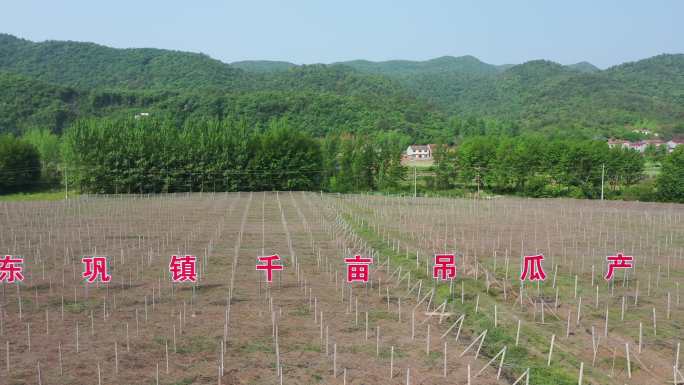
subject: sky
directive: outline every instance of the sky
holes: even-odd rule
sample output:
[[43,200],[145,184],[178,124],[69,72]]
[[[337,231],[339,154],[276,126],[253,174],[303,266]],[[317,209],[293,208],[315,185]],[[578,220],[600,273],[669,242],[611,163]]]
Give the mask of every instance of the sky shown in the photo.
[[225,62],[244,60],[282,60],[302,64],[362,59],[377,61],[394,59],[423,60],[448,55],[452,56],[471,55],[491,64],[515,64],[537,59],[549,59],[566,65],[586,60],[601,68],[665,53],[684,53],[684,1],[676,0],[502,0],[498,1],[380,0],[303,0],[195,1],[118,0],[114,1],[80,0],[5,0],[0,8],[0,31],[34,41],[55,40],[87,41],[118,48],[151,47],[204,53]]

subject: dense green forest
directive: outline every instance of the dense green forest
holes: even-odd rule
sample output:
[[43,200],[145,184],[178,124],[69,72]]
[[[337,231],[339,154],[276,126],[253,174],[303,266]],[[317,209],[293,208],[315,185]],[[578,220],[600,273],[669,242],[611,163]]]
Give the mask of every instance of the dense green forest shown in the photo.
[[[0,33],[0,72],[11,73],[0,76],[2,118],[0,131],[20,132],[30,126],[53,129],[58,132],[77,118],[96,116],[130,116],[136,112],[148,110],[182,120],[199,114],[213,118],[250,114],[240,109],[253,101],[262,106],[260,122],[298,114],[307,131],[318,134],[333,130],[402,130],[416,139],[434,139],[451,117],[484,119],[516,124],[522,130],[531,132],[560,131],[570,135],[592,137],[624,136],[626,127],[640,126],[645,122],[667,136],[684,134],[684,55],[662,55],[601,70],[586,62],[565,66],[541,59],[517,65],[490,65],[471,56],[439,58],[421,62],[396,60],[385,62],[353,61],[324,65],[298,66],[288,62],[246,61],[227,64],[201,54],[155,49],[116,49],[90,43],[55,41],[36,43]],[[28,101],[33,98],[20,109],[11,108],[20,100]]]
[[337,64],[352,67],[361,72],[388,76],[450,114],[484,117],[519,121],[523,127],[535,130],[553,126],[571,130],[580,127],[598,128],[603,133],[614,133],[614,128],[648,120],[657,121],[664,133],[672,133],[673,128],[680,130],[675,134],[684,134],[682,123],[684,119],[684,55],[662,55],[639,61],[615,66],[602,71],[586,61],[565,66],[549,61],[537,60],[517,65],[493,65],[482,62],[471,56],[438,58],[422,62],[396,60],[387,62],[351,61]]
[[[60,139],[47,131],[31,131],[21,139],[6,134],[2,139],[3,152],[9,155],[15,145],[19,160],[6,157],[0,163],[0,174],[16,176],[13,188],[20,189],[40,178],[60,182],[58,165],[69,172],[61,175],[63,182],[82,192],[103,193],[268,190],[323,190],[336,192],[383,191],[410,193],[413,187],[407,181],[407,168],[401,164],[402,151],[412,138],[398,131],[380,131],[370,134],[330,133],[321,139],[302,132],[286,119],[272,120],[268,126],[256,131],[243,120],[194,119],[180,125],[172,120],[99,118],[78,121],[67,129]],[[603,141],[572,139],[551,139],[538,135],[506,136],[471,136],[455,147],[440,145],[435,149],[435,163],[426,187],[433,191],[485,191],[539,197],[599,198],[603,181],[607,198],[683,201],[681,188],[684,178],[683,147],[668,155],[659,154],[663,163],[663,171],[656,180],[644,180],[645,157],[632,149],[610,148]]]
[[[467,184],[474,183],[477,187],[501,193],[512,193],[537,197],[569,196],[579,198],[600,198],[602,178],[607,192],[610,196],[618,197],[625,192],[633,193],[628,189],[643,180],[645,157],[636,151],[617,147],[611,149],[605,142],[586,140],[549,139],[538,136],[502,137],[479,136],[465,139],[456,151],[448,151],[443,149],[437,153],[435,183],[442,189],[451,187],[457,181]],[[638,198],[655,198],[640,195]]]
[[[539,196],[597,197],[597,169],[605,165],[610,198],[681,200],[680,155],[647,155],[648,161],[663,167],[659,180],[644,178],[644,157],[634,152],[608,149],[604,141],[610,137],[639,139],[633,128],[648,128],[666,138],[684,136],[684,55],[663,55],[602,70],[586,62],[565,66],[542,59],[521,64],[490,65],[471,56],[438,58],[426,61],[353,61],[323,65],[296,65],[286,62],[246,61],[227,64],[201,54],[156,49],[115,49],[91,43],[52,41],[37,43],[0,33],[0,132],[3,136],[1,174],[7,177],[2,192],[72,183],[85,192],[211,191],[249,189],[320,189],[339,192],[376,190],[408,192],[407,169],[401,165],[401,153],[410,143],[441,143],[423,188],[447,191],[487,190],[492,192]],[[17,150],[23,167],[5,153]]]

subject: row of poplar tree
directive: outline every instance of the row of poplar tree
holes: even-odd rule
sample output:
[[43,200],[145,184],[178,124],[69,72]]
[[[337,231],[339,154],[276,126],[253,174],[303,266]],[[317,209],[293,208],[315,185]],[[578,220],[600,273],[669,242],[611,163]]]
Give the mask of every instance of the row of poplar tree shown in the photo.
[[[322,138],[316,138],[296,128],[285,119],[273,120],[266,128],[257,129],[240,120],[189,120],[180,126],[174,121],[144,117],[140,119],[93,119],[77,121],[59,137],[46,131],[32,131],[20,138],[0,135],[0,193],[68,183],[71,188],[90,193],[146,193],[202,191],[293,190],[321,190],[337,192],[382,191],[413,191],[413,174],[401,162],[402,154],[412,139],[400,131],[377,131],[366,134],[332,133]],[[684,148],[658,160],[663,166],[657,182],[644,176],[644,156],[636,151],[609,147],[601,140],[553,139],[533,135],[465,137],[455,144],[435,146],[433,167],[419,183],[420,190],[485,190],[531,196],[563,196],[599,198],[602,184],[607,195],[619,197],[624,188],[639,188],[644,193],[636,198],[647,200],[684,201]]]
[[618,147],[610,148],[604,141],[594,140],[560,139],[550,139],[537,136],[519,136],[515,137],[495,136],[479,136],[464,139],[455,151],[451,151],[446,147],[440,145],[434,153],[435,163],[435,173],[434,186],[439,189],[447,189],[459,183],[474,185],[479,188],[505,193],[513,193],[530,196],[566,196],[596,198],[600,196],[602,182],[605,191],[614,192],[622,188],[636,184],[644,178],[645,157],[639,152]]
[[109,193],[130,193],[204,191],[288,190],[312,190],[357,191],[398,186],[403,177],[401,163],[401,138],[392,141],[391,135],[359,137],[347,135],[330,135],[323,140],[317,139],[292,127],[287,120],[275,120],[264,130],[255,130],[242,121],[220,120],[201,120],[189,121],[181,127],[167,121],[145,118],[126,120],[113,120],[103,119],[78,121],[64,133],[63,155],[70,183],[86,192]]

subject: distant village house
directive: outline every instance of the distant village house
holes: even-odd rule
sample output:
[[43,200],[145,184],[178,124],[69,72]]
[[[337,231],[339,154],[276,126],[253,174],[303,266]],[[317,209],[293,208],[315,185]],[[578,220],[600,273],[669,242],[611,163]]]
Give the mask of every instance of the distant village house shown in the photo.
[[614,140],[612,139],[608,141],[609,148],[619,147],[628,149],[632,149],[643,153],[649,145],[657,147],[665,146],[668,152],[672,152],[676,147],[680,145],[684,145],[684,140],[673,139],[666,142],[662,140],[657,139],[653,140],[645,140],[634,142],[629,141],[625,140]]
[[433,160],[433,151],[436,146],[435,144],[429,144],[427,145],[410,145],[407,149],[405,153],[405,158],[409,160]]

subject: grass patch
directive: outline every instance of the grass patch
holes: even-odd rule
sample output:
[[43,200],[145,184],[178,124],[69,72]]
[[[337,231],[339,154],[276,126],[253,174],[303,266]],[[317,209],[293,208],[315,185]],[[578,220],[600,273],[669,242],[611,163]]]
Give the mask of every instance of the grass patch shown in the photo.
[[[480,354],[486,358],[491,358],[505,346],[508,346],[505,371],[508,377],[518,377],[526,368],[530,368],[531,379],[533,383],[541,385],[575,385],[577,381],[575,373],[558,364],[547,367],[545,358],[522,346],[515,347],[515,329],[495,328],[493,322],[484,312],[474,313],[474,304],[468,303],[462,304],[449,298],[449,285],[438,285],[433,303],[440,303],[447,300],[452,309],[459,313],[466,313],[462,334],[465,337],[478,335],[487,328],[488,333]],[[412,272],[412,279],[423,279],[425,289],[432,278],[427,277],[423,266],[416,268],[414,260],[407,260],[405,254],[396,253],[367,225],[361,225],[353,220],[349,215],[345,215],[345,219],[352,228],[383,256],[388,256],[395,268],[400,264]],[[467,292],[481,292],[479,305],[481,309],[493,307],[494,299],[484,293],[486,289],[483,281],[460,277],[458,281],[463,281]],[[530,331],[527,335],[531,337],[529,342],[534,344],[537,351],[544,351],[548,341],[542,336]],[[562,363],[568,365],[573,365],[575,360],[568,356]],[[382,350],[381,355],[390,354]]]
[[[217,345],[217,340],[211,337],[203,335],[197,336],[187,336],[181,344],[177,348],[177,353],[182,354],[188,354],[202,352],[210,352],[215,350]],[[161,345],[166,340],[161,336]],[[156,342],[156,336],[155,339]]]
[[320,353],[322,350],[320,345],[319,344],[309,343],[303,343],[296,345],[294,350],[299,351],[313,352]]
[[[68,312],[74,314],[78,314],[88,310],[92,307],[96,306],[98,304],[94,300],[82,301],[69,301],[65,299],[64,302],[64,308],[65,312]],[[61,302],[59,302],[57,306],[61,306]]]
[[[387,311],[386,310],[370,309],[368,312],[369,322],[373,322],[374,321],[390,319],[394,318],[394,315]],[[360,319],[362,318],[360,314]]]
[[[50,191],[48,192],[39,192],[19,193],[0,195],[0,201],[54,201],[61,200],[65,199],[65,191]],[[69,192],[69,198],[74,197],[79,194],[73,192]]]
[[300,305],[292,311],[291,310],[290,315],[297,316],[307,316],[311,314],[307,305]]
[[171,385],[190,385],[194,383],[195,382],[195,378],[185,378],[177,382],[175,382]]
[[[383,359],[389,360],[390,359],[392,354],[391,349],[391,347],[381,347],[379,353],[379,357]],[[396,347],[395,346],[394,353],[394,357],[395,359],[405,357],[406,354],[401,350]]]
[[264,352],[269,353],[273,353],[274,351],[271,343],[261,340],[257,340],[244,344],[239,348],[241,352],[247,353]]

